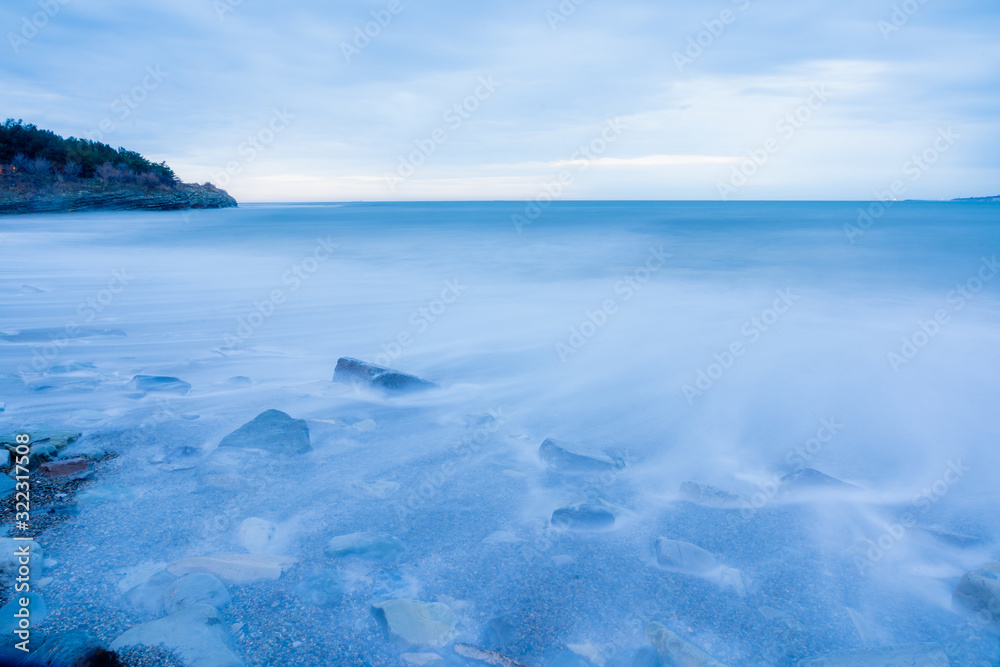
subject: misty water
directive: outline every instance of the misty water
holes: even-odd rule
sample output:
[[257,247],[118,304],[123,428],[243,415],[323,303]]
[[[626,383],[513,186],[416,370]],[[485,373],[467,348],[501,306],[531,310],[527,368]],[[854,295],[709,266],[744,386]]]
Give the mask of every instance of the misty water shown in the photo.
[[[952,604],[952,594],[962,575],[1000,557],[998,383],[1000,354],[997,204],[894,203],[858,227],[859,203],[569,203],[554,203],[527,225],[511,222],[524,203],[294,205],[182,213],[98,213],[11,217],[0,222],[0,432],[31,425],[76,429],[84,435],[62,454],[118,452],[89,483],[104,502],[77,502],[72,517],[37,537],[52,565],[43,594],[51,614],[107,641],[166,612],[140,608],[123,593],[148,575],[181,558],[248,552],[239,535],[246,519],[259,518],[277,527],[258,552],[296,560],[277,579],[227,586],[233,601],[220,611],[232,650],[246,665],[405,665],[432,651],[443,658],[427,664],[485,664],[455,653],[455,643],[472,644],[530,665],[626,665],[647,639],[643,629],[653,620],[726,665],[787,664],[832,651],[935,643],[954,665],[998,664],[997,629]],[[393,640],[371,606],[392,598],[446,604],[458,621],[444,645],[406,647]],[[270,408],[307,421],[312,452],[214,451],[224,437]],[[341,356],[378,363],[437,383],[441,388],[398,396],[331,379]],[[359,532],[393,535],[406,549],[390,558],[331,558],[323,549],[332,537]],[[538,452],[547,437],[608,456],[615,464],[597,474],[553,470]],[[720,566],[708,574],[670,569],[656,558],[658,537],[691,543],[714,554]],[[563,525],[552,512],[583,506],[613,514],[613,526]],[[135,375],[175,377],[191,385],[188,392],[137,387]],[[320,605],[308,593],[326,580],[337,593]]]

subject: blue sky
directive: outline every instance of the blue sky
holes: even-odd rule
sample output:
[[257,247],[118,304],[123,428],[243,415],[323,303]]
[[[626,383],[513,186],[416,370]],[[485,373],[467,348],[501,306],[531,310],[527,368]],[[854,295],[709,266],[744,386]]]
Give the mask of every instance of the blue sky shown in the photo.
[[1000,194],[1000,6],[993,0],[845,0],[677,2],[582,0],[488,3],[397,0],[333,3],[308,0],[279,4],[260,0],[178,0],[156,3],[115,0],[6,0],[0,8],[0,105],[2,113],[66,135],[93,137],[168,162],[184,180],[221,184],[242,202],[461,199],[532,199],[547,191],[563,199],[868,199],[899,185],[900,198],[937,198]]

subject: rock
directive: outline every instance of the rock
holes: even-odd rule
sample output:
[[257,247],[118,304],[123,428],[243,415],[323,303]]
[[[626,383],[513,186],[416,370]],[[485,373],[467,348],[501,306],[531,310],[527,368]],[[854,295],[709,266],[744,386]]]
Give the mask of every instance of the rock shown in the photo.
[[106,484],[99,484],[88,488],[76,497],[76,503],[79,505],[108,502],[120,502],[134,499],[138,496],[134,491],[128,488]]
[[43,570],[44,552],[40,545],[34,541],[16,540],[12,538],[0,538],[0,575],[7,578],[17,578],[20,563],[20,559],[25,551],[30,555],[30,565],[31,579],[36,580],[41,578]]
[[602,506],[590,504],[560,508],[554,511],[551,520],[552,525],[566,529],[582,531],[596,531],[609,529],[613,527],[615,522],[615,517],[613,513]]
[[343,580],[336,571],[323,571],[306,578],[296,586],[295,590],[304,603],[317,607],[324,608],[334,607],[339,604],[344,596]]
[[28,426],[8,434],[0,436],[0,445],[9,450],[13,456],[16,456],[16,448],[18,444],[16,439],[19,434],[27,434],[29,438],[29,445],[39,445],[43,444],[53,446],[57,451],[61,451],[66,447],[79,439],[82,434],[78,431],[63,429],[52,429],[41,427]]
[[861,489],[853,484],[842,481],[811,468],[803,468],[784,475],[781,479],[781,491],[783,495],[806,495],[828,491],[857,491]]
[[35,648],[21,664],[25,667],[111,667],[118,664],[113,655],[102,642],[88,632],[76,630],[47,637],[40,647]]
[[138,391],[168,393],[183,395],[187,394],[192,387],[189,383],[174,377],[162,376],[135,375],[132,380],[133,388]]
[[3,447],[0,451],[0,468],[7,468],[12,465],[11,454],[9,450]]
[[44,444],[34,444],[30,446],[29,453],[29,461],[28,466],[29,470],[36,470],[41,464],[52,461],[58,456],[58,451],[54,445]]
[[621,466],[608,456],[599,452],[588,452],[574,449],[572,445],[548,438],[539,446],[539,455],[549,468],[558,472],[569,473],[598,473],[613,470]]
[[946,667],[951,663],[944,650],[937,644],[924,643],[898,647],[849,650],[830,653],[820,656],[801,660],[797,663],[799,667]]
[[161,646],[176,653],[188,667],[243,667],[243,662],[234,652],[226,626],[217,609],[211,605],[197,604],[157,620],[141,624],[129,630],[117,638],[111,645],[112,650],[117,651],[130,646]]
[[251,554],[221,554],[217,555],[182,559],[169,564],[165,570],[178,577],[194,573],[204,573],[211,574],[227,585],[240,585],[269,580],[278,580],[283,572],[295,564],[297,560],[289,557]]
[[702,485],[691,481],[682,483],[680,489],[681,497],[685,500],[702,506],[720,509],[739,509],[744,506],[745,498],[708,485]]
[[390,639],[405,648],[414,647],[425,647],[440,648],[446,645],[455,637],[458,618],[448,606],[441,603],[428,603],[407,599],[396,599],[375,604],[376,616],[384,627]]
[[629,662],[627,667],[658,667],[659,663],[658,658],[659,658],[657,649],[648,646],[638,649]]
[[726,667],[700,649],[684,640],[661,624],[656,622],[652,622],[646,625],[645,632],[646,638],[657,651],[661,662],[666,665],[677,665],[685,667]]
[[19,627],[19,619],[16,615],[22,609],[21,600],[25,598],[28,602],[27,607],[30,617],[32,627],[41,626],[48,617],[48,610],[44,598],[36,593],[16,593],[7,604],[0,608],[0,634],[6,643],[14,631]]
[[159,211],[197,209],[210,209],[236,207],[237,201],[224,191],[210,184],[176,183],[161,187],[145,187],[134,184],[121,184],[109,185],[96,179],[83,179],[71,184],[50,183],[21,191],[7,188],[0,190],[0,214],[15,214],[93,210],[154,210]]
[[167,613],[173,613],[189,607],[195,604],[208,604],[220,610],[226,607],[232,600],[224,584],[215,577],[206,573],[194,573],[180,577],[167,586],[163,595],[163,604]]
[[433,663],[439,661],[443,661],[443,657],[436,653],[402,653],[400,656],[403,661],[409,664],[421,666]]
[[660,567],[674,571],[695,574],[706,574],[719,567],[719,563],[715,556],[706,550],[687,542],[661,537],[656,540],[656,549],[657,561]]
[[165,570],[160,570],[153,573],[143,582],[128,589],[124,594],[126,598],[134,607],[151,615],[162,615],[165,611],[164,598],[168,588],[179,578]]
[[241,524],[239,531],[239,540],[241,545],[251,553],[263,553],[271,543],[276,531],[276,526],[272,522],[259,518],[253,517],[244,520]]
[[403,393],[438,388],[436,384],[411,375],[356,359],[344,357],[338,360],[332,381],[345,383],[356,382],[389,393]]
[[39,472],[48,477],[62,477],[74,475],[88,470],[89,466],[88,462],[83,459],[75,459],[71,460],[57,461],[44,463],[39,466]]
[[359,556],[379,560],[387,560],[401,555],[406,549],[404,544],[393,536],[386,534],[378,534],[363,532],[359,532],[331,538],[324,549],[324,553],[331,558],[339,558],[349,556]]
[[284,455],[301,454],[311,451],[308,426],[304,420],[294,419],[287,414],[277,410],[267,410],[225,437],[220,443],[219,448],[229,448],[260,449]]
[[356,423],[351,427],[360,432],[366,433],[375,432],[377,429],[377,423],[371,419],[367,419]]
[[0,499],[6,498],[13,494],[16,488],[17,482],[16,480],[6,475],[0,475]]
[[607,661],[599,649],[592,644],[588,643],[582,644],[567,644],[567,648],[574,653],[584,658],[589,662],[598,667],[605,667]]
[[958,584],[953,594],[953,607],[977,614],[985,621],[1000,625],[1000,567],[1000,563],[988,563],[981,568],[970,572],[964,575]]
[[529,666],[496,652],[483,649],[477,646],[461,643],[456,643],[454,647],[455,653],[462,656],[477,660],[483,663],[500,667],[529,667]]

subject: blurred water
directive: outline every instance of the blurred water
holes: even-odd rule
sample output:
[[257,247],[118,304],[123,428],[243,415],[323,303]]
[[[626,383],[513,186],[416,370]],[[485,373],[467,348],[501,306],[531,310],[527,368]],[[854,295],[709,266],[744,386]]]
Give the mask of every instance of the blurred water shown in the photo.
[[[333,535],[364,530],[390,532],[408,544],[407,557],[392,570],[349,566],[350,592],[338,609],[303,612],[295,623],[304,647],[280,649],[248,636],[236,642],[247,663],[319,664],[321,654],[399,657],[383,640],[367,609],[391,576],[395,593],[451,602],[462,618],[461,636],[477,644],[493,617],[509,616],[516,627],[503,652],[540,665],[568,644],[593,643],[614,663],[641,645],[644,622],[659,619],[724,662],[778,665],[825,650],[926,641],[953,642],[966,621],[951,610],[950,593],[961,574],[997,557],[997,385],[1000,283],[990,266],[1000,247],[997,204],[896,203],[858,235],[859,203],[606,203],[556,203],[519,231],[511,220],[525,205],[504,203],[247,206],[237,210],[178,213],[97,213],[7,218],[0,222],[0,389],[3,431],[29,423],[78,426],[91,442],[111,432],[129,445],[107,481],[136,489],[139,499],[85,511],[50,538],[98,587],[114,584],[116,568],[232,550],[241,519],[259,515],[280,525],[274,552],[301,558],[300,578],[323,563],[322,544]],[[208,454],[222,437],[269,407],[309,420],[315,451],[298,460],[241,463],[239,489],[213,487],[211,456],[188,470],[165,471],[149,459],[184,444]],[[741,599],[703,580],[656,569],[652,543],[661,535],[697,543],[755,580],[757,591]],[[338,356],[363,358],[437,381],[441,391],[388,399],[329,382]],[[628,467],[583,487],[544,471],[535,451],[548,436],[621,457]],[[856,497],[793,503],[773,492],[771,480],[805,465],[862,488]],[[547,523],[554,508],[598,497],[620,508],[615,531],[593,535],[554,532]],[[959,545],[913,528],[868,566],[855,558],[906,510],[923,526],[968,537]],[[723,511],[679,502],[678,488],[690,479],[751,498],[750,509]],[[137,396],[129,383],[136,374],[177,376],[193,385],[188,395]],[[238,600],[229,616],[252,625],[264,614]],[[355,485],[382,480],[400,485],[381,499]],[[292,583],[254,592],[264,601],[294,596]],[[918,498],[956,464],[943,493]],[[62,594],[54,583],[52,595],[71,608],[84,593]],[[378,425],[372,433],[349,426],[368,418]],[[128,606],[109,594],[100,604]],[[476,422],[491,410],[499,421]]]

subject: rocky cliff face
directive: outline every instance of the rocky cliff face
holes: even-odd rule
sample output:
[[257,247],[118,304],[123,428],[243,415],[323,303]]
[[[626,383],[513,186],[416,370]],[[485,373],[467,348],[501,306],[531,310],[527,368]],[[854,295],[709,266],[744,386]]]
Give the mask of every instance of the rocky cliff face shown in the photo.
[[59,187],[0,188],[0,214],[12,214],[93,210],[175,210],[225,208],[238,206],[236,200],[223,190],[216,188],[210,184],[178,184],[168,187],[144,188],[132,185],[109,186],[102,184],[82,182],[68,186]]

